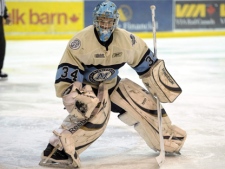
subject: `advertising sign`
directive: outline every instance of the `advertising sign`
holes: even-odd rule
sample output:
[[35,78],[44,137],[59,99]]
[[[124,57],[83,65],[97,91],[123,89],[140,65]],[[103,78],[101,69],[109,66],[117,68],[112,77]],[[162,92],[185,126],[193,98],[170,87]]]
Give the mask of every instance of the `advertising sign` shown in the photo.
[[[124,0],[118,1],[114,0],[113,2],[117,5],[120,16],[119,27],[127,30],[131,32],[148,32],[152,31],[152,23],[150,6],[155,4],[156,8],[156,27],[157,31],[171,31],[172,29],[172,0],[160,0],[162,1],[154,0],[141,0],[137,1],[129,0]],[[103,1],[85,1],[85,26],[91,25],[93,22],[92,14],[93,10],[98,3]]]
[[42,35],[50,34],[54,35],[61,34],[66,34],[70,33],[73,34],[77,31],[82,30],[84,25],[83,21],[84,19],[83,10],[83,2],[26,2],[22,1],[20,2],[7,2],[6,4],[8,8],[8,12],[11,18],[12,22],[10,26],[5,25],[6,34],[11,35],[22,35],[23,33],[27,35],[32,35],[36,34],[39,35],[44,34]]
[[224,0],[206,1],[208,0],[199,1],[189,0],[185,1],[183,0],[181,1],[177,0],[175,4],[175,28],[178,29],[197,29],[202,28],[206,29],[217,28],[225,28],[225,2]]

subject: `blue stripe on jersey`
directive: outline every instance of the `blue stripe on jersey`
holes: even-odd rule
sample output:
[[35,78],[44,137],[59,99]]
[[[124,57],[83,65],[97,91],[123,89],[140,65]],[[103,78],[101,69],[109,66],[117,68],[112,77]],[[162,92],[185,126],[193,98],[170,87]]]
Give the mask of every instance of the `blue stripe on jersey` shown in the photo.
[[83,71],[81,70],[76,66],[66,63],[63,63],[58,66],[57,74],[56,72],[55,84],[56,83],[58,83],[62,81],[64,82],[73,83],[74,81],[78,81],[82,83],[83,81]]
[[151,67],[157,60],[157,59],[154,55],[152,51],[149,48],[148,50],[145,54],[142,59],[137,66],[133,67],[133,68],[137,73],[139,76],[142,75],[148,71]]

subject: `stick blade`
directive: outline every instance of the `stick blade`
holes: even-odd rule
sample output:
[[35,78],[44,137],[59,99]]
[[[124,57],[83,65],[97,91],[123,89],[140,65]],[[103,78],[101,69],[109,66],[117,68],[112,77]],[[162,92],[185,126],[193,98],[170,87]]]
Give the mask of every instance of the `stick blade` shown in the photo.
[[49,160],[46,162],[45,163],[45,159],[42,160],[38,163],[40,164],[38,165],[46,167],[59,168],[74,169],[75,167],[71,164],[73,163],[64,163],[56,162]]
[[159,156],[156,157],[156,160],[159,166],[161,167],[165,160],[165,152],[163,151],[161,151],[159,155]]

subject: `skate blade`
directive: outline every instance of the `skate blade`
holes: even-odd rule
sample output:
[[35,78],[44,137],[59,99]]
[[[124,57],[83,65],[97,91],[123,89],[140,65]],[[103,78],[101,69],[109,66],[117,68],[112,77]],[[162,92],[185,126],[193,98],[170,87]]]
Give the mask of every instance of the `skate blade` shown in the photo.
[[56,162],[49,160],[46,162],[45,163],[45,159],[44,159],[40,161],[39,164],[41,166],[47,167],[58,168],[73,169],[77,168],[78,167],[74,167],[72,164],[71,162],[71,164],[67,163],[62,163]]

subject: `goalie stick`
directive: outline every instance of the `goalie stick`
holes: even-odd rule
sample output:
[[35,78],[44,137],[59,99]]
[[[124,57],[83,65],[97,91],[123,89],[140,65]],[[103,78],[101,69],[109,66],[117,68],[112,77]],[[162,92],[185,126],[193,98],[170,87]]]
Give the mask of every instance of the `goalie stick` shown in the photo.
[[[156,157],[156,159],[158,163],[159,166],[161,166],[165,160],[165,154],[164,141],[162,131],[162,115],[160,102],[157,96],[156,95],[157,103],[157,108],[158,120],[159,130],[160,144],[160,148],[161,150],[159,156]],[[150,6],[150,7],[152,15],[152,25],[153,37],[154,53],[155,57],[157,57],[157,51],[156,36],[156,32],[155,17],[155,13],[156,7],[153,5]]]

